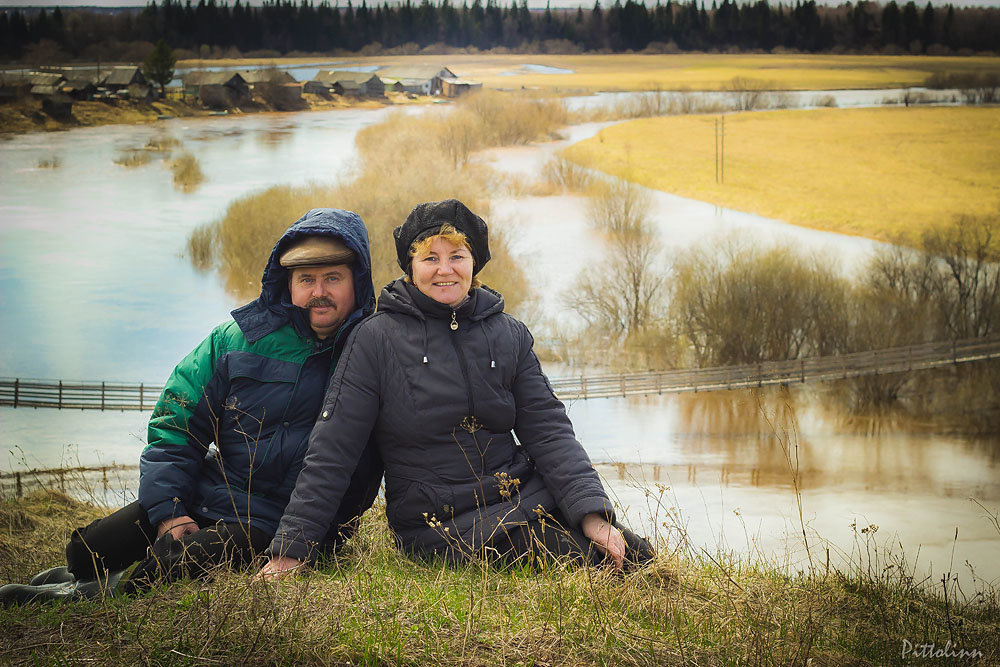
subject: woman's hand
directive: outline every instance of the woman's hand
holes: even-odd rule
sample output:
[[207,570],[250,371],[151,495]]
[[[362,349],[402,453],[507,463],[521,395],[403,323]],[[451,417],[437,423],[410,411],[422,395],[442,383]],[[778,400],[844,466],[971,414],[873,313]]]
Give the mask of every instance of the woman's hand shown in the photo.
[[259,580],[264,580],[288,576],[293,574],[304,566],[304,562],[297,559],[285,556],[279,556],[275,557],[271,557],[261,570],[256,577]]
[[599,514],[592,513],[585,516],[581,525],[582,531],[595,545],[601,552],[612,559],[617,569],[623,569],[626,547],[626,543],[620,531]]
[[157,528],[157,539],[168,531],[175,540],[179,540],[183,537],[195,533],[200,529],[196,522],[190,516],[184,516],[176,517],[162,521]]

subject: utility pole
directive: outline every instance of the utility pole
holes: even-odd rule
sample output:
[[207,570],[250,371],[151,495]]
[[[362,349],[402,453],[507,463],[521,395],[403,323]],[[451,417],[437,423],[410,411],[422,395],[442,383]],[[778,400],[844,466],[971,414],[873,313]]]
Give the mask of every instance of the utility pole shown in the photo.
[[724,122],[725,118],[724,113],[721,117],[720,148],[720,183],[724,185],[724,148],[725,126]]
[[725,132],[724,121],[724,115],[721,115],[719,119],[714,119],[715,137],[715,182],[719,184],[724,184],[724,136]]
[[715,183],[719,182],[719,119],[714,119],[714,156],[715,160],[714,169],[714,173]]

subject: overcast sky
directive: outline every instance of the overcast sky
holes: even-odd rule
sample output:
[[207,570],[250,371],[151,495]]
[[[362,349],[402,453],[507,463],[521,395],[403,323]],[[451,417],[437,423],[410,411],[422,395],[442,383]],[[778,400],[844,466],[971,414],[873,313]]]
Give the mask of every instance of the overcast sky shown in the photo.
[[[69,7],[88,6],[113,7],[144,6],[145,3],[134,0],[72,0],[64,1],[42,0],[31,1],[19,0],[0,0],[0,7],[26,6],[37,7]],[[576,0],[551,0],[551,8],[575,8],[582,5],[585,9],[593,6],[593,0],[586,1]],[[951,3],[957,7],[968,6],[984,7],[989,6],[1000,6],[1000,0],[958,0]],[[545,8],[546,0],[528,0],[528,6],[534,8]],[[847,0],[818,0],[818,4],[837,5]],[[946,1],[932,2],[935,7],[942,7],[948,5]],[[615,0],[601,0],[602,7],[610,6]],[[368,5],[382,4],[383,0],[370,0]],[[510,0],[500,0],[501,6],[510,6]],[[926,5],[926,0],[915,0],[921,8]],[[647,7],[655,5],[656,0],[646,0]],[[793,5],[795,0],[784,0],[784,5]],[[260,0],[251,0],[250,4],[261,5]],[[452,0],[453,4],[461,5],[462,0]],[[361,5],[361,0],[352,1],[354,5]],[[347,0],[340,0],[340,4],[346,6]],[[711,6],[711,0],[706,0],[706,6]],[[778,0],[771,0],[772,5],[778,4]],[[896,0],[902,5],[906,0]],[[236,0],[229,0],[231,6]],[[197,4],[197,0],[192,0],[192,4]],[[413,0],[415,4],[419,4],[419,0]],[[319,4],[319,0],[314,0],[315,4]],[[391,0],[389,4],[397,4]],[[474,0],[467,0],[470,4]]]

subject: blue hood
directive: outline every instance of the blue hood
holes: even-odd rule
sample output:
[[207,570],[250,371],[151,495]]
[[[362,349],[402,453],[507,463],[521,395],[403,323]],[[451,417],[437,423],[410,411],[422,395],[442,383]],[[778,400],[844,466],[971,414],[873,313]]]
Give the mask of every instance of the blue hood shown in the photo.
[[345,326],[374,312],[375,304],[368,235],[363,221],[356,213],[334,208],[317,208],[309,211],[289,227],[275,245],[263,274],[261,294],[256,300],[233,311],[232,316],[249,342],[254,342],[290,323],[303,335],[312,333],[304,310],[291,304],[288,288],[288,271],[279,264],[279,256],[300,237],[317,235],[337,237],[357,255],[353,270],[356,310],[348,317]]

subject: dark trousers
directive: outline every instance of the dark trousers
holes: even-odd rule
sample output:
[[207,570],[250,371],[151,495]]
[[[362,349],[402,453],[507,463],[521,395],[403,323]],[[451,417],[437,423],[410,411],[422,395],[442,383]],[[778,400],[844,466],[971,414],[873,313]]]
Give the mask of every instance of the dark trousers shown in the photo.
[[[597,565],[609,560],[581,530],[568,527],[560,513],[556,512],[542,520],[529,521],[525,524],[503,527],[488,543],[488,553],[507,565],[526,560],[533,564],[537,559],[548,560],[555,558],[568,559]],[[649,561],[654,557],[654,551],[648,542],[628,529],[616,524],[626,542],[625,567],[640,565]]]
[[222,565],[245,568],[270,545],[271,535],[257,528],[234,522],[214,522],[193,516],[200,530],[176,540],[168,533],[156,538],[156,528],[149,523],[146,513],[137,501],[107,516],[73,532],[66,550],[68,569],[79,580],[107,577],[107,573],[122,570],[140,561],[123,586],[124,592],[132,592],[148,588],[157,580],[174,580],[185,577],[205,577],[213,568]]
[[[482,558],[492,563],[503,566],[521,564],[536,565],[540,562],[551,562],[558,559],[596,565],[611,562],[580,529],[568,528],[568,523],[559,511],[548,513],[544,519],[534,520],[523,523],[502,525],[487,539],[484,546],[477,548],[463,541],[447,536],[450,546],[431,550],[403,548],[412,556],[422,560],[432,560],[443,557],[447,562],[455,564],[473,559]],[[648,541],[616,523],[626,543],[625,568],[630,569],[652,560],[655,553]]]

